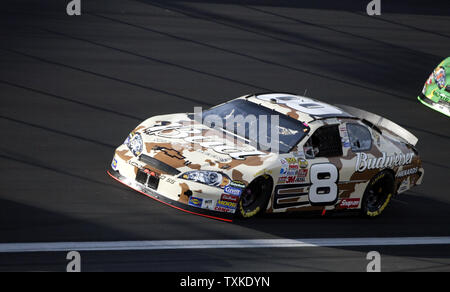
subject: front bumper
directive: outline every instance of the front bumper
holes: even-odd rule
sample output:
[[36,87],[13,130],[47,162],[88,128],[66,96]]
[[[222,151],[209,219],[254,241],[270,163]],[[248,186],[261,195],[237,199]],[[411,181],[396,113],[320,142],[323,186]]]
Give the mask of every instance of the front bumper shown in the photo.
[[112,168],[107,171],[108,175],[117,181],[130,188],[140,193],[157,201],[179,210],[192,214],[214,219],[228,222],[232,222],[234,214],[232,213],[226,213],[213,210],[205,209],[192,206],[169,198],[146,186],[145,185],[121,175],[119,171],[113,170]]
[[418,97],[418,100],[423,104],[428,107],[441,113],[445,115],[450,117],[450,104],[441,101],[439,102],[435,102],[421,93]]

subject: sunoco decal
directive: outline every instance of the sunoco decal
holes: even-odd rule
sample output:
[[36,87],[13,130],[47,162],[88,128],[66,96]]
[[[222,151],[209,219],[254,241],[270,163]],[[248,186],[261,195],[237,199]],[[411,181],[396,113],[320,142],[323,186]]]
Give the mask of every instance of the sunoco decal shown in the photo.
[[199,198],[191,197],[189,200],[189,205],[197,207],[201,208],[202,204],[203,199]]

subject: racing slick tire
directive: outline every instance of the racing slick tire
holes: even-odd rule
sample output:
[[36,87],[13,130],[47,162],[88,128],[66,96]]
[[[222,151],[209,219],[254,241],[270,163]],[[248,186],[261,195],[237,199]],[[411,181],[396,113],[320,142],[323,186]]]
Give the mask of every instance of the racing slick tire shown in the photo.
[[365,191],[362,199],[361,214],[365,217],[376,217],[380,215],[385,209],[388,205],[392,197],[395,192],[395,182],[393,174],[389,171],[382,171],[373,177],[369,183]]
[[242,193],[241,198],[238,204],[237,215],[242,218],[248,218],[253,217],[259,213],[263,212],[265,210],[270,198],[272,192],[273,186],[273,181],[269,175],[263,175],[255,179],[246,187]]

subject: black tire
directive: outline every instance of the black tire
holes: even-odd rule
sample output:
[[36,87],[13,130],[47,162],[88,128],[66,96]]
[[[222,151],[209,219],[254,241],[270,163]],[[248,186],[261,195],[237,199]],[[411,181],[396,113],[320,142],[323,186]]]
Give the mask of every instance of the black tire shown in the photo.
[[244,218],[248,218],[253,217],[258,214],[264,211],[267,205],[271,195],[273,187],[273,182],[270,176],[265,175],[259,177],[254,180],[246,187],[242,193],[238,206],[237,213],[239,217]]
[[373,177],[369,183],[365,191],[362,199],[362,203],[361,212],[363,216],[368,217],[376,217],[380,215],[385,209],[388,205],[391,199],[395,192],[395,181],[392,173],[388,171],[382,171]]

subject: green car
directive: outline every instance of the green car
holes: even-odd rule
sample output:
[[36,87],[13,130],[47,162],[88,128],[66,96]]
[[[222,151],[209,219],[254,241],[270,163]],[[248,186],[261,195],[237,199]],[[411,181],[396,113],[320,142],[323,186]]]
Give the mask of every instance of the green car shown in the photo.
[[450,57],[448,57],[438,65],[428,78],[421,93],[418,97],[419,101],[425,105],[450,117],[450,78],[447,77],[450,71]]

